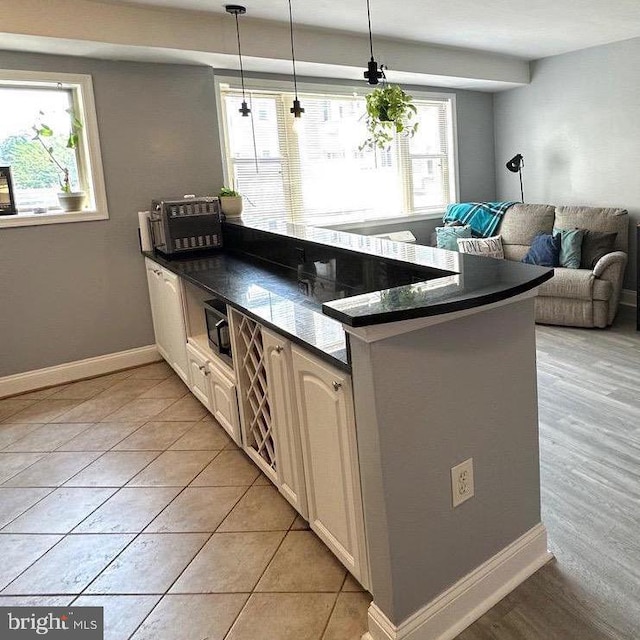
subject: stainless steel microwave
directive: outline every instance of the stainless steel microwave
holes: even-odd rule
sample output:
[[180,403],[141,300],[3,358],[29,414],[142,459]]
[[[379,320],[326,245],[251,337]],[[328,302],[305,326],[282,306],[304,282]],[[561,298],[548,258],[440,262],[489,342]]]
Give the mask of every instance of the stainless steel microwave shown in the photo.
[[224,361],[231,362],[232,353],[226,305],[221,299],[211,299],[204,302],[204,308],[208,339],[209,345],[214,352],[222,357]]

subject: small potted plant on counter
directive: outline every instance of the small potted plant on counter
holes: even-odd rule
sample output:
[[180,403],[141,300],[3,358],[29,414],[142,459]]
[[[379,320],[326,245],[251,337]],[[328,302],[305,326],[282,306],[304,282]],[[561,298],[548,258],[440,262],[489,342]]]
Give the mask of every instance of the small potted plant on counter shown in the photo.
[[242,195],[232,188],[226,187],[222,187],[219,193],[221,207],[223,212],[227,218],[233,218],[242,216],[243,204]]
[[366,121],[368,136],[361,146],[360,150],[365,148],[374,149],[385,149],[389,147],[396,133],[411,137],[417,132],[418,122],[410,122],[417,115],[417,107],[412,103],[413,97],[407,94],[397,85],[385,85],[374,90],[366,96],[366,108],[367,114]]
[[[85,192],[80,190],[74,191],[71,186],[69,167],[65,165],[64,161],[52,144],[47,144],[46,139],[51,139],[55,136],[52,128],[42,122],[32,126],[35,135],[33,139],[38,141],[61,175],[59,179],[60,191],[57,195],[60,206],[65,212],[81,211],[85,198]],[[77,117],[72,109],[67,109],[71,122],[70,131],[66,141],[66,148],[74,150],[79,146],[79,136],[83,126],[81,121]],[[44,116],[42,110],[39,115]]]

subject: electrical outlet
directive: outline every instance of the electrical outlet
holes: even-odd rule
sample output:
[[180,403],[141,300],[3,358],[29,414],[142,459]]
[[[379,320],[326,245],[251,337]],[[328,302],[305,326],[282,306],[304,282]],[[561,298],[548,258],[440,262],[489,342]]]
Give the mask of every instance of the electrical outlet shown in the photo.
[[475,490],[474,486],[473,459],[469,459],[451,468],[452,496],[452,502],[454,508],[458,506],[473,496]]

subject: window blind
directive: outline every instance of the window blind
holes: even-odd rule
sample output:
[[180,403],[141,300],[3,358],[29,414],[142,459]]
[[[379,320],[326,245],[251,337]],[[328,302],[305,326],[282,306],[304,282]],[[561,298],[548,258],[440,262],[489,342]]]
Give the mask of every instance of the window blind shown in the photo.
[[300,119],[294,119],[289,111],[294,95],[288,92],[267,90],[247,92],[253,118],[242,117],[238,111],[243,100],[239,87],[227,86],[220,88],[224,131],[223,147],[227,169],[235,188],[245,196],[244,217],[251,219],[278,219],[307,224],[332,224],[439,211],[456,199],[453,155],[454,147],[451,98],[417,99],[419,130],[411,140],[398,135],[388,150],[359,150],[367,136],[365,97],[335,93],[300,92],[299,97],[305,112]]

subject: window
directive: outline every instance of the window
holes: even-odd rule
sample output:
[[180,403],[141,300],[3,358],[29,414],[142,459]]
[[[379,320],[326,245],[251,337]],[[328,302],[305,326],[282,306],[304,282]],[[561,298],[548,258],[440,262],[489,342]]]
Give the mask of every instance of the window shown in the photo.
[[294,95],[261,81],[261,88],[251,83],[248,97],[254,118],[243,118],[238,112],[243,97],[236,81],[218,81],[223,131],[223,149],[227,178],[245,197],[245,217],[279,219],[310,224],[331,224],[419,214],[441,214],[449,203],[457,200],[455,165],[454,95],[430,94],[414,95],[419,121],[418,133],[411,139],[399,136],[388,150],[359,150],[366,136],[364,92],[358,96],[342,87],[314,88],[307,86],[298,94],[306,113],[297,121],[289,111]]
[[[83,75],[0,70],[0,103],[3,107],[0,122],[0,166],[10,166],[18,215],[0,216],[0,226],[16,226],[102,219],[108,218],[91,78]],[[61,167],[68,169],[71,191],[84,191],[85,199],[82,211],[75,213],[63,213],[58,198],[64,176],[61,170],[51,159],[45,147],[50,148]],[[74,116],[82,123],[76,148],[68,148],[67,142]],[[40,141],[34,138],[34,126],[41,128],[46,125],[53,133]]]

